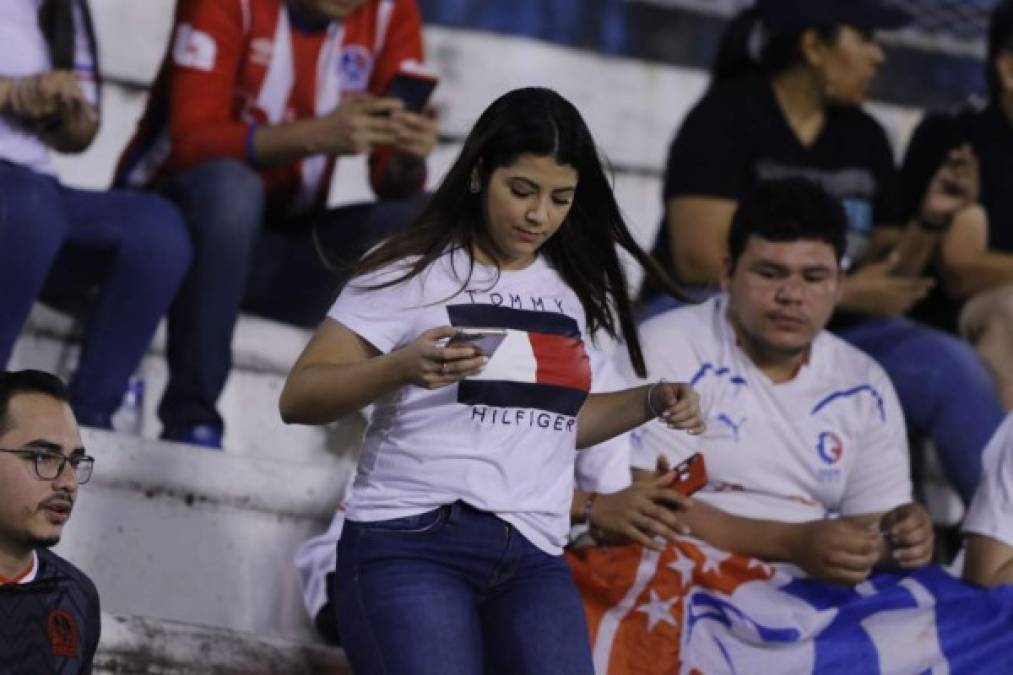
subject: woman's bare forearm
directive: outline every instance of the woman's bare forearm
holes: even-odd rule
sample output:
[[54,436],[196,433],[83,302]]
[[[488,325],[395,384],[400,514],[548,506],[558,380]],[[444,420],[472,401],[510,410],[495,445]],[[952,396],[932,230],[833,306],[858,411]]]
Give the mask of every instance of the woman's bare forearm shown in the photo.
[[282,419],[287,423],[312,424],[327,424],[370,404],[380,397],[405,384],[404,373],[396,351],[359,362],[343,364],[323,363],[311,363],[295,367],[288,377],[279,402]]
[[643,424],[655,417],[648,405],[647,398],[649,386],[642,386],[615,392],[590,394],[578,416],[577,448],[584,448],[601,443]]

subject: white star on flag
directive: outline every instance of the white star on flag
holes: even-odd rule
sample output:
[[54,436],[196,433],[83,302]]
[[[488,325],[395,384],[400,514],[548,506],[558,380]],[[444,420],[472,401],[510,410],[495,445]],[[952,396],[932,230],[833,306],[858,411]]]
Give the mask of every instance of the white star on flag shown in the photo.
[[691,583],[693,574],[696,564],[694,560],[688,556],[684,555],[680,553],[677,559],[666,566],[680,575],[680,581],[685,588]]
[[705,555],[702,565],[702,573],[715,572],[719,572],[720,565],[726,560],[719,559],[715,556]]
[[646,614],[648,618],[648,632],[653,631],[657,624],[665,622],[677,627],[679,626],[677,621],[671,612],[671,608],[679,599],[679,595],[667,600],[661,600],[654,589],[650,591],[651,601],[636,608],[636,611]]
[[766,564],[759,560],[755,558],[750,558],[747,566],[747,570],[757,569],[766,576],[770,574],[770,567]]

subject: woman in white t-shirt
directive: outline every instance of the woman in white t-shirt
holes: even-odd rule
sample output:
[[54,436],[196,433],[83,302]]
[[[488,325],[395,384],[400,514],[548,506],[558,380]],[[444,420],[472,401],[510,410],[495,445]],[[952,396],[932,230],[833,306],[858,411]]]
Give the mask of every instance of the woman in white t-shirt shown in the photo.
[[[474,674],[489,666],[502,673],[592,673],[591,659],[582,605],[560,554],[568,529],[576,449],[596,444],[661,415],[669,426],[697,433],[703,428],[696,396],[686,384],[662,383],[605,394],[592,392],[602,363],[584,344],[599,329],[624,340],[636,371],[645,370],[616,246],[624,248],[656,277],[659,273],[633,239],[623,221],[587,127],[574,106],[549,89],[528,88],[504,94],[483,113],[439,189],[415,225],[368,254],[291,372],[279,405],[286,421],[321,425],[373,402],[338,554],[337,622],[355,672]],[[464,329],[494,329],[506,335],[495,351],[450,341]]]

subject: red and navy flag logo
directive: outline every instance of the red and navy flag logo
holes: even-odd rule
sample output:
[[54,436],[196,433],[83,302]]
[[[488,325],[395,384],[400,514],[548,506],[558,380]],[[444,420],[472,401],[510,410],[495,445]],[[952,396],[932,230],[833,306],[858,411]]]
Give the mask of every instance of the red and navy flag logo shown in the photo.
[[830,431],[826,431],[819,434],[817,444],[817,453],[820,459],[824,464],[831,465],[837,464],[840,460],[844,452],[843,444],[838,435]]
[[469,405],[484,405],[502,407],[533,408],[562,415],[575,416],[583,405],[591,386],[591,370],[578,325],[572,317],[552,312],[524,310],[481,304],[447,306],[450,322],[454,326],[477,328],[507,328],[507,336],[481,374],[461,382],[458,389],[458,402]]
[[57,608],[51,611],[47,618],[47,631],[52,651],[55,656],[61,656],[76,659],[78,650],[78,632],[76,620],[67,610]]

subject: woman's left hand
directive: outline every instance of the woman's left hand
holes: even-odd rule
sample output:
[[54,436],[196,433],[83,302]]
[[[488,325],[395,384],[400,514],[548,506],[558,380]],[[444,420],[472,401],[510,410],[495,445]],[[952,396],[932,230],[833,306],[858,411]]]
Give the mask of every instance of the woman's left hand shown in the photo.
[[670,428],[675,429],[682,429],[693,435],[701,434],[706,428],[700,404],[700,397],[688,383],[659,382],[649,388],[648,393],[648,406],[652,414],[654,414]]

